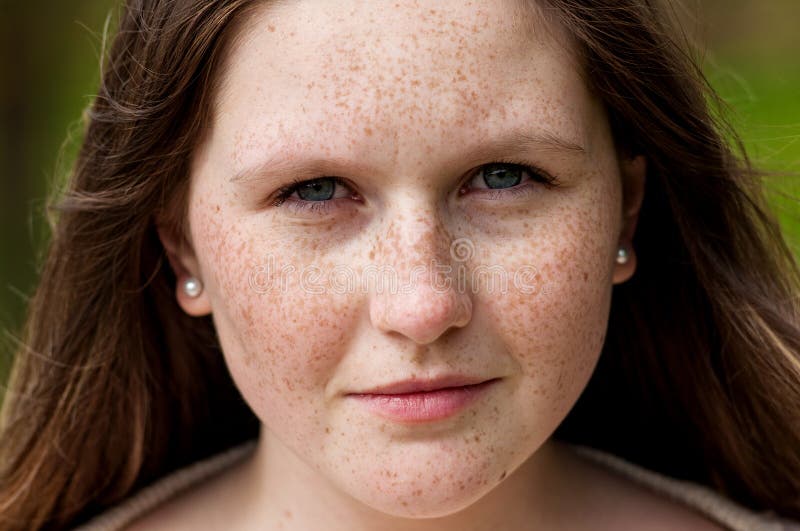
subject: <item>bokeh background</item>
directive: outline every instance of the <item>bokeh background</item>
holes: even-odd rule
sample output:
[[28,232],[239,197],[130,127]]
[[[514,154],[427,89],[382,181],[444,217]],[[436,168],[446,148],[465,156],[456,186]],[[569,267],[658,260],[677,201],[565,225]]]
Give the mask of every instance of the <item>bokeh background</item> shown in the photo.
[[[0,382],[10,361],[13,348],[13,335],[22,323],[26,298],[32,291],[36,279],[37,259],[47,234],[44,208],[48,187],[67,172],[80,138],[80,119],[83,109],[89,104],[98,81],[103,29],[107,17],[113,13],[117,2],[109,0],[0,0],[0,333]],[[733,118],[755,162],[774,173],[764,181],[794,252],[800,257],[800,105],[800,0],[687,0],[682,8],[689,33],[705,48],[704,67],[711,82],[730,105]]]

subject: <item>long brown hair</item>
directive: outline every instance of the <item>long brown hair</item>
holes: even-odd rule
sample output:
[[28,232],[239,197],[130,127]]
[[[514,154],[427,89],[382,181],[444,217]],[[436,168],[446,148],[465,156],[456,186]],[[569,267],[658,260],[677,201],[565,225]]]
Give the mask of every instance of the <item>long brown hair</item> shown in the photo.
[[[87,113],[83,142],[66,189],[56,195],[51,240],[29,311],[3,406],[0,446],[0,521],[6,529],[62,528],[82,522],[173,469],[257,435],[258,424],[228,376],[211,318],[188,318],[174,300],[175,279],[157,235],[156,223],[183,236],[189,158],[209,125],[213,97],[228,39],[236,35],[236,25],[256,3],[251,0],[129,0],[105,62],[98,94]],[[644,154],[649,161],[645,197],[634,242],[639,267],[630,281],[615,287],[606,343],[593,379],[555,436],[610,451],[663,473],[704,483],[746,505],[800,519],[800,270],[765,202],[760,182],[734,135],[713,111],[714,95],[693,60],[678,43],[655,2],[644,0],[539,0],[538,7],[572,34],[587,83],[605,103],[616,142],[630,154]]]

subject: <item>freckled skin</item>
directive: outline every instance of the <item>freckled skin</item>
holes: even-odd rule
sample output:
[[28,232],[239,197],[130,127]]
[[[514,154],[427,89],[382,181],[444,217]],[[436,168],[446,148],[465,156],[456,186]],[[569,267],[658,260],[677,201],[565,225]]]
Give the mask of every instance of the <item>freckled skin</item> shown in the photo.
[[[542,483],[546,444],[589,380],[604,341],[622,224],[620,170],[604,113],[582,83],[570,54],[545,31],[531,32],[538,22],[511,2],[402,1],[396,3],[297,1],[264,9],[248,22],[226,65],[211,133],[193,159],[189,217],[197,273],[206,286],[200,301],[212,312],[226,360],[236,384],[264,427],[255,466],[265,511],[288,530],[309,510],[278,507],[310,492],[375,524],[388,517],[399,530],[403,518],[435,518],[441,530],[448,515],[466,515],[486,501],[510,507],[512,485]],[[403,282],[413,277],[413,268],[433,262],[461,266],[468,275],[479,267],[499,266],[508,272],[535,267],[537,291],[525,293],[511,285],[507,291],[438,290],[424,278],[403,294],[372,291],[309,293],[297,274],[288,276],[285,289],[253,290],[253,271],[270,257],[273,272],[290,265],[296,272],[314,265],[323,273],[346,264],[357,274],[374,265],[392,266]],[[453,372],[503,380],[462,414],[427,426],[408,427],[375,417],[343,395],[406,378]],[[268,160],[334,160],[360,199],[339,198],[324,214],[295,211],[263,201],[296,176],[268,174],[243,182],[230,182],[231,175]],[[498,157],[514,157],[557,176],[562,185],[551,190],[533,182],[526,195],[491,198],[473,192],[458,194],[466,174]],[[510,129],[550,133],[583,146],[584,154],[544,145],[493,151],[482,149]],[[453,260],[449,246],[458,238],[468,238],[475,252],[463,262]],[[525,511],[542,509],[529,499]]]

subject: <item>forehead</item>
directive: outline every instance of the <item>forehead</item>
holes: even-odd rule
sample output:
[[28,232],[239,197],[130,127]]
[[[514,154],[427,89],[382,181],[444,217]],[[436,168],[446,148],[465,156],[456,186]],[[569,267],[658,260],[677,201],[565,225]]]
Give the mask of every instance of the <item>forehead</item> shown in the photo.
[[292,0],[265,5],[246,21],[228,54],[216,107],[216,123],[236,136],[238,159],[249,147],[262,151],[265,137],[287,149],[305,150],[325,139],[325,150],[345,150],[349,146],[392,147],[395,161],[405,152],[445,149],[465,136],[490,136],[499,130],[524,126],[585,146],[589,144],[589,122],[595,108],[562,32],[543,20],[537,10],[525,0],[467,1],[434,0],[364,1]]

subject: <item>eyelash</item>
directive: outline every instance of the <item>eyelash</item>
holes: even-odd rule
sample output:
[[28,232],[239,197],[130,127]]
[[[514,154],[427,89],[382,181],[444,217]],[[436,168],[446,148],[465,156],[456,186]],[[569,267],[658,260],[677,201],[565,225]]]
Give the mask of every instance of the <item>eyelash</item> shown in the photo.
[[[335,199],[316,201],[310,201],[299,199],[290,200],[290,196],[296,192],[301,185],[320,179],[332,179],[336,186],[351,188],[344,179],[336,176],[323,176],[311,179],[294,179],[289,183],[279,188],[271,205],[277,207],[285,204],[289,208],[297,212],[313,212],[319,214],[327,213],[334,205]],[[468,192],[462,192],[463,188],[484,168],[495,165],[505,165],[518,168],[527,173],[533,182],[539,183],[547,189],[551,189],[560,186],[558,179],[547,172],[533,165],[522,162],[507,160],[500,160],[480,166],[470,173],[464,184],[459,187],[459,195],[464,195]],[[511,198],[520,196],[530,192],[531,187],[525,184],[519,184],[512,187],[496,189],[484,189],[492,200],[507,197]],[[356,198],[358,194],[353,192],[350,199]]]

